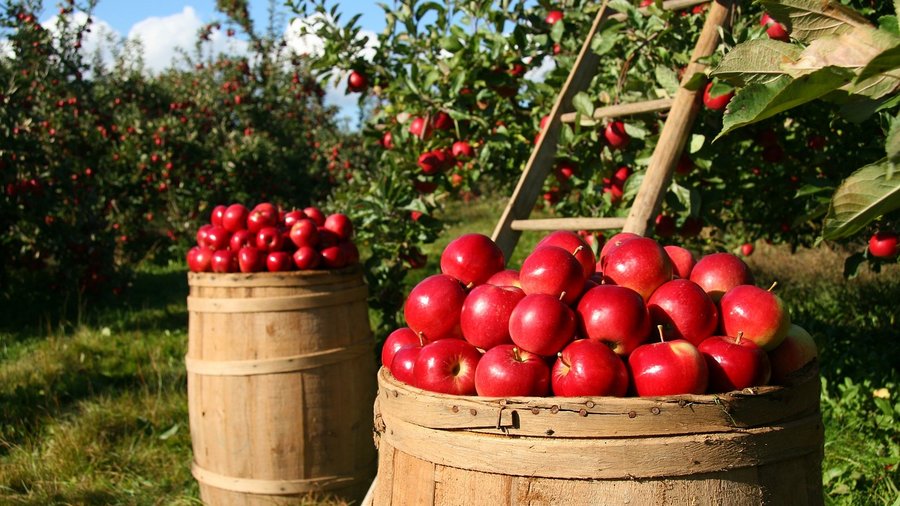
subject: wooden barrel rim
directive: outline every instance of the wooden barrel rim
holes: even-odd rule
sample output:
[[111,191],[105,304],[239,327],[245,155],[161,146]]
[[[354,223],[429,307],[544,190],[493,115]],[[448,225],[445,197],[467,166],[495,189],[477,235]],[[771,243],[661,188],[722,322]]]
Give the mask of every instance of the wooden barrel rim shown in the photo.
[[234,492],[264,495],[293,495],[338,489],[349,485],[362,479],[356,476],[325,476],[316,478],[289,480],[270,480],[242,478],[222,475],[201,467],[193,461],[191,470],[193,475],[198,482],[216,488]]
[[349,289],[337,291],[329,291],[311,294],[271,297],[223,298],[216,298],[197,296],[187,296],[187,307],[189,312],[218,313],[240,313],[279,312],[292,311],[333,306],[355,301],[365,301],[368,292],[367,285],[361,284]]
[[752,467],[820,452],[823,429],[818,413],[784,424],[730,432],[643,438],[562,438],[511,436],[429,428],[407,422],[400,417],[382,410],[375,418],[379,429],[379,444],[389,446],[420,460],[454,468],[493,474],[560,479],[638,479],[686,476]]
[[497,398],[447,395],[426,391],[398,381],[383,367],[378,373],[379,401],[382,410],[413,424],[435,429],[449,429],[512,435],[561,438],[570,437],[598,437],[661,436],[732,431],[743,428],[762,427],[801,418],[819,411],[819,382],[816,368],[810,369],[796,385],[791,387],[770,386],[744,391],[710,395],[686,395],[663,397],[626,398],[608,397],[531,397]]
[[238,288],[257,287],[311,286],[334,283],[335,279],[346,278],[350,279],[360,277],[362,270],[359,264],[341,269],[276,272],[238,273],[230,273],[188,272],[188,282],[190,286],[201,287],[234,287]]
[[[356,343],[350,346],[334,348],[298,355],[268,359],[241,360],[227,361],[214,361],[198,359],[185,356],[186,370],[190,373],[205,376],[244,376],[287,373],[312,369],[345,361],[372,351],[372,344],[368,341]],[[371,334],[367,337],[371,339]]]

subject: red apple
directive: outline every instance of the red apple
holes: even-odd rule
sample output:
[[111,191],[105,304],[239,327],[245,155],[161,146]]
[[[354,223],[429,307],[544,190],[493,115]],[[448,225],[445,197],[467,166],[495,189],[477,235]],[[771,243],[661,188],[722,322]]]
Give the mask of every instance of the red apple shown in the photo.
[[537,243],[535,250],[544,246],[557,246],[571,253],[582,266],[585,278],[589,277],[594,273],[596,264],[596,259],[592,249],[578,234],[570,231],[556,231],[546,236]]
[[580,339],[570,343],[560,352],[552,369],[551,380],[553,395],[567,397],[590,396],[612,396],[621,397],[626,394],[629,384],[627,368],[621,358],[604,343],[588,339]]
[[871,255],[880,258],[895,258],[898,254],[898,234],[890,231],[878,231],[870,237],[868,249]]
[[781,299],[773,292],[751,285],[740,285],[731,289],[723,295],[720,301],[721,315],[721,329],[724,334],[732,336],[737,336],[739,332],[743,332],[743,339],[750,339],[767,351],[775,349],[785,338],[790,328],[791,322],[790,315]]
[[606,255],[603,260],[602,272],[605,282],[631,288],[640,294],[645,301],[649,299],[650,295],[662,284],[672,279],[673,275],[673,267],[671,261],[663,248],[653,239],[639,237],[627,240]]
[[331,269],[338,269],[346,266],[347,264],[346,251],[338,245],[334,245],[321,249],[320,254],[324,267]]
[[703,102],[707,109],[717,111],[723,111],[734,95],[734,90],[720,95],[711,96],[710,91],[714,84],[713,82],[709,82],[704,89],[703,98]]
[[651,331],[650,316],[642,298],[638,293],[629,288],[613,285],[600,285],[587,290],[579,301],[577,308],[578,323],[581,337],[603,342],[619,355],[627,355],[649,338]]
[[708,392],[713,393],[729,392],[755,386],[762,386],[768,384],[771,374],[771,368],[768,356],[765,351],[753,342],[740,337],[720,336],[712,336],[702,342],[698,348],[706,360],[709,373],[709,379]]
[[509,322],[512,312],[520,300],[525,297],[525,293],[519,288],[510,286],[502,287],[486,284],[474,288],[467,296],[461,309],[460,324],[463,337],[474,346],[486,350],[502,344],[512,344],[509,332]]
[[350,72],[347,81],[347,91],[352,93],[356,93],[360,92],[365,91],[368,85],[368,80],[364,74],[355,70]]
[[343,240],[338,243],[338,248],[342,250],[344,257],[345,261],[345,265],[353,265],[359,263],[360,256],[359,251],[354,242],[349,240]]
[[238,250],[237,256],[238,260],[238,264],[240,272],[245,273],[260,272],[266,270],[265,258],[263,253],[257,248],[250,246],[244,246]]
[[454,277],[469,288],[483,284],[494,274],[504,269],[505,260],[502,252],[496,244],[488,237],[482,234],[471,233],[459,236],[448,244],[441,254],[440,264],[442,273]]
[[431,132],[431,127],[425,119],[421,117],[416,117],[412,119],[408,130],[410,134],[421,139],[425,139],[430,136]]
[[460,140],[453,143],[451,149],[451,153],[453,157],[461,160],[466,160],[472,158],[474,155],[474,150],[468,142],[464,140]]
[[315,223],[318,227],[324,226],[326,218],[324,213],[318,208],[313,206],[309,206],[303,210],[304,214]]
[[393,148],[392,135],[391,131],[386,131],[382,137],[379,142],[384,149],[389,150]]
[[216,273],[229,273],[238,271],[237,260],[235,253],[227,249],[220,249],[212,253],[211,266],[212,271]]
[[211,213],[210,222],[213,226],[222,226],[223,218],[227,207],[223,205],[218,205],[213,208]]
[[269,272],[279,272],[290,271],[293,266],[292,258],[287,252],[281,251],[272,251],[267,254],[266,261],[266,267]]
[[427,151],[421,154],[418,158],[417,163],[424,174],[429,175],[433,175],[442,171],[444,164],[444,159],[439,150],[433,150],[431,151]]
[[693,268],[696,263],[694,256],[690,251],[682,247],[673,245],[666,245],[664,249],[672,262],[673,266],[674,274],[677,278],[688,279]]
[[425,390],[454,395],[472,395],[476,394],[475,381],[475,372],[481,355],[476,348],[464,340],[456,339],[441,339],[425,345],[420,351],[414,368],[415,386]]
[[432,126],[435,130],[450,130],[453,126],[453,121],[450,115],[443,111],[439,111],[431,118],[431,122]]
[[509,330],[513,342],[521,349],[545,356],[552,356],[559,352],[575,335],[576,325],[574,312],[555,296],[540,293],[525,296],[515,307],[510,317]]
[[701,258],[692,269],[689,279],[696,283],[708,293],[713,300],[717,302],[725,292],[736,286],[753,284],[754,280],[752,273],[747,265],[738,257],[730,253],[721,252],[707,255]]
[[461,312],[466,296],[465,289],[456,278],[445,274],[437,274],[428,277],[417,284],[410,292],[404,306],[404,316],[409,327],[429,342],[447,338],[461,338],[460,319]]
[[323,226],[319,226],[317,229],[318,242],[316,247],[322,250],[333,246],[337,246],[340,240],[336,233],[331,230],[327,229]]
[[257,234],[262,228],[271,227],[275,227],[278,223],[278,217],[277,212],[273,213],[268,208],[256,208],[251,211],[247,217],[246,228],[252,234]]
[[213,251],[204,247],[196,246],[190,249],[187,254],[187,261],[190,272],[209,272],[211,269],[211,263]]
[[229,241],[229,248],[233,251],[238,252],[244,247],[251,246],[255,247],[256,241],[256,233],[251,234],[249,230],[243,229],[233,233]]
[[547,294],[559,299],[566,304],[571,305],[575,303],[581,295],[586,277],[581,264],[570,252],[557,246],[539,246],[524,260],[519,273],[519,277],[522,288],[526,294]]
[[266,213],[277,217],[280,216],[279,209],[273,204],[269,202],[263,202],[256,205],[251,211],[262,211]]
[[206,247],[213,250],[227,249],[229,247],[231,236],[232,234],[223,227],[212,226],[206,230]]
[[404,348],[413,347],[417,347],[421,348],[423,344],[418,336],[409,327],[402,327],[391,332],[386,339],[383,345],[381,353],[381,362],[383,366],[390,369],[392,361],[396,353]]
[[255,246],[259,249],[265,252],[270,252],[281,251],[284,244],[284,235],[275,227],[264,227],[257,233]]
[[772,383],[783,385],[787,383],[791,374],[798,371],[817,358],[818,353],[815,342],[810,334],[800,326],[792,324],[785,338],[779,346],[769,352],[769,356],[772,372]]
[[779,23],[772,18],[768,13],[764,13],[761,18],[759,25],[768,27],[766,29],[767,35],[772,39],[784,42],[790,42],[790,36],[786,28],[783,24]]
[[293,253],[292,258],[295,265],[299,270],[309,270],[316,269],[322,262],[322,256],[318,250],[310,246],[301,246]]
[[397,380],[410,385],[415,385],[415,366],[422,348],[421,346],[409,346],[396,351],[392,359],[389,369],[391,373]]
[[353,231],[352,223],[347,215],[340,213],[334,213],[327,217],[323,226],[337,235],[340,240],[348,240],[352,237]]
[[224,229],[230,232],[234,232],[238,230],[246,228],[247,220],[249,213],[248,209],[243,204],[232,204],[226,208],[222,218],[222,225]]
[[707,388],[708,371],[705,359],[695,346],[685,340],[677,340],[644,344],[635,349],[629,357],[628,362],[637,396],[662,396],[686,394],[704,394]]
[[682,175],[686,175],[691,173],[694,168],[694,163],[687,154],[682,154],[675,168],[675,172]]
[[491,276],[485,283],[496,286],[511,286],[521,288],[521,284],[519,278],[519,271],[515,269],[507,269],[498,272]]
[[754,251],[754,244],[752,243],[744,243],[741,247],[741,251],[742,255],[746,256],[750,256]]
[[290,230],[296,222],[302,219],[307,219],[306,215],[300,210],[293,210],[285,213],[282,220],[281,220],[284,227]]
[[662,328],[666,340],[684,339],[697,346],[707,338],[714,334],[718,325],[718,314],[715,304],[701,287],[689,280],[683,279],[675,279],[660,286],[651,296],[647,304],[652,323]]
[[290,230],[289,235],[291,242],[299,248],[304,246],[311,247],[317,246],[319,242],[318,228],[312,219],[304,218],[295,222]]
[[550,375],[550,369],[543,357],[517,348],[511,344],[503,344],[490,349],[482,356],[476,368],[475,375],[475,386],[478,396],[495,397],[545,396],[549,393]]
[[545,18],[545,22],[550,25],[553,25],[562,20],[564,16],[563,12],[559,10],[552,10],[548,12]]
[[[606,255],[629,240],[635,238],[642,237],[636,234],[626,232],[622,232],[612,236],[602,247],[598,256],[598,265],[601,265]],[[597,268],[597,272],[601,272],[601,270]]]
[[626,148],[630,141],[630,136],[626,133],[624,122],[616,120],[607,124],[604,130],[604,136],[611,149],[617,150]]
[[209,231],[216,227],[222,229],[223,233],[225,232],[221,225],[216,225],[206,224],[199,227],[199,228],[196,234],[196,241],[197,245],[203,248],[210,248],[209,243]]

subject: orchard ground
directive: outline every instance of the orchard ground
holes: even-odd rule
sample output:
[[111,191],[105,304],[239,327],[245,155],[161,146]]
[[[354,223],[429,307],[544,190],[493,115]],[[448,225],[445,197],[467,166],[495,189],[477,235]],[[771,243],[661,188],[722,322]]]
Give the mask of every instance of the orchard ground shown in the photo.
[[[84,307],[64,324],[52,323],[42,308],[15,308],[20,316],[0,323],[0,504],[200,504],[198,488],[190,473],[191,450],[183,357],[187,346],[186,266],[174,264],[164,268],[141,268],[132,288],[120,298],[103,305]],[[846,253],[823,248],[791,252],[761,243],[747,260],[762,287],[777,279],[779,293],[791,309],[793,320],[809,330],[819,345],[823,383],[822,409],[826,428],[825,460],[822,473],[828,504],[896,504],[900,497],[900,372],[900,348],[896,347],[897,302],[900,298],[900,266],[887,266],[879,275],[864,270],[856,279],[844,280],[841,273]],[[437,271],[440,251],[451,239],[466,232],[490,233],[505,202],[502,198],[484,198],[472,204],[450,203],[444,216],[448,227],[436,243],[427,247],[428,262],[424,268],[409,272],[406,291],[422,278]],[[509,264],[517,267],[542,233],[525,234]]]

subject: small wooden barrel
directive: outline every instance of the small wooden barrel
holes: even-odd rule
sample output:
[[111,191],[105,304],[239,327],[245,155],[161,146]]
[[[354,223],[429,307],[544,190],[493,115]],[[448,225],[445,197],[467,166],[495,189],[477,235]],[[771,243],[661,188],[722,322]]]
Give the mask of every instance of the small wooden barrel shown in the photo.
[[333,271],[239,274],[188,273],[189,344],[186,359],[190,426],[194,458],[192,472],[199,483],[203,502],[216,505],[294,504],[321,493],[352,499],[362,497],[374,475],[376,456],[371,437],[371,404],[374,399],[374,346],[368,319],[367,290],[359,267]]
[[819,406],[819,380],[815,373],[794,387],[765,387],[728,394],[650,398],[490,398],[450,396],[428,392],[400,383],[383,368],[379,374],[379,392],[375,407],[376,440],[379,446],[378,478],[371,496],[374,505],[469,505],[568,504],[572,505],[633,504],[799,505],[822,504],[821,465],[823,450],[823,428]]

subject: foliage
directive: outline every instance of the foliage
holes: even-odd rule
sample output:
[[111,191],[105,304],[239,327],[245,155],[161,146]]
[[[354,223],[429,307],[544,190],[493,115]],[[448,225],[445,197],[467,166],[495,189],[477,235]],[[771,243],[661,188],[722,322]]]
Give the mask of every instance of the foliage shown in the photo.
[[851,237],[874,221],[889,216],[900,207],[900,178],[894,176],[896,163],[900,156],[900,118],[897,113],[900,102],[900,33],[896,14],[878,17],[878,26],[851,8],[835,1],[823,2],[812,0],[760,0],[774,18],[787,26],[795,43],[758,39],[742,42],[725,56],[712,75],[728,80],[739,88],[724,117],[720,137],[738,128],[758,122],[817,99],[828,101],[848,120],[858,122],[873,117],[881,124],[879,142],[884,143],[884,155],[849,175],[833,193],[821,237],[831,240]]
[[[2,181],[0,251],[7,264],[0,274],[0,291],[6,299],[30,298],[41,302],[58,293],[73,299],[122,292],[130,269],[141,260],[163,261],[182,256],[194,239],[192,235],[214,205],[238,201],[250,204],[264,200],[301,207],[321,200],[354,159],[354,150],[342,148],[343,135],[334,123],[334,110],[322,106],[323,91],[308,74],[308,62],[274,35],[250,33],[249,51],[230,54],[213,53],[209,40],[217,31],[236,41],[237,29],[215,21],[202,29],[192,52],[185,52],[182,64],[155,75],[142,68],[138,50],[120,41],[107,42],[115,57],[111,63],[84,53],[80,43],[90,26],[91,4],[66,3],[48,29],[38,23],[42,7],[38,0],[4,3],[1,36],[8,40],[14,56],[0,56],[0,177]],[[246,21],[240,27],[253,29]]]

